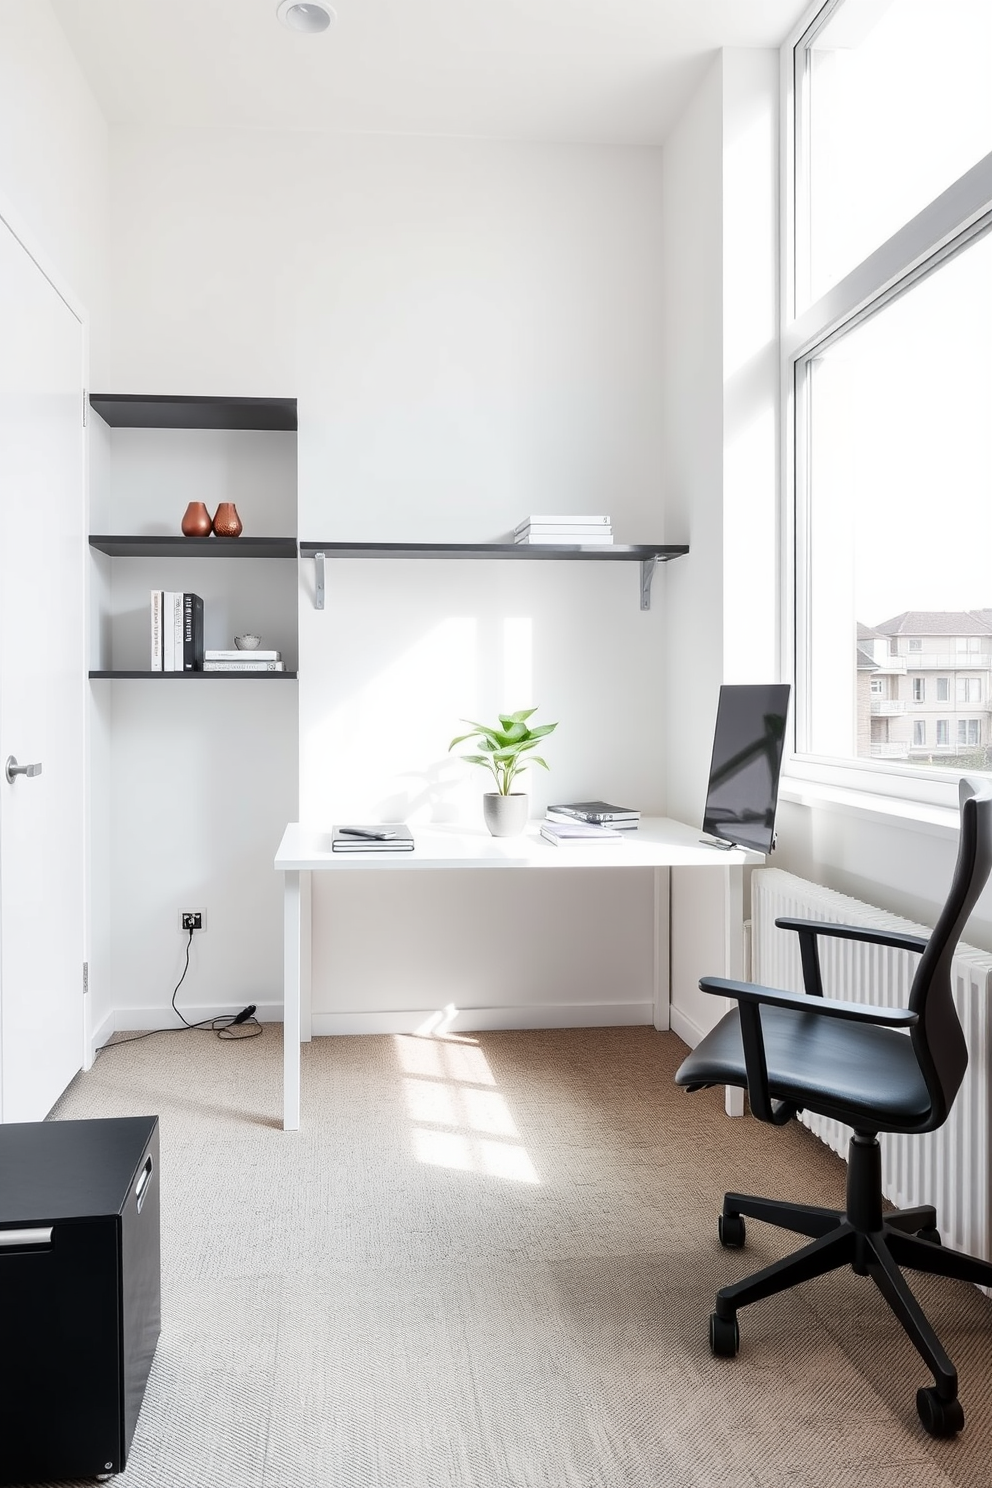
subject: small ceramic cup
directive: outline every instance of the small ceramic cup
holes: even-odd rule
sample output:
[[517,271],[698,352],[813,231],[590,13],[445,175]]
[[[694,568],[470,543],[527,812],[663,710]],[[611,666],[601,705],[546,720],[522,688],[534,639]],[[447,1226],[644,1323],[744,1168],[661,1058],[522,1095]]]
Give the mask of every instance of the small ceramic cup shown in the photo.
[[235,637],[235,646],[240,650],[250,651],[256,649],[260,644],[260,638],[257,634],[251,633],[246,633]]

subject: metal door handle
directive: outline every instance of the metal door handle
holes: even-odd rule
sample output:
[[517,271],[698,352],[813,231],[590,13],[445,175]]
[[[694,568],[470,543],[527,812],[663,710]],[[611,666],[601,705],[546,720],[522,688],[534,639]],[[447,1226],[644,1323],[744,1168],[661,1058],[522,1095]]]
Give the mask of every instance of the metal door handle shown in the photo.
[[19,765],[15,756],[11,755],[6,759],[5,770],[6,779],[8,783],[13,783],[16,776],[21,775],[32,777],[40,775],[42,771],[42,763],[38,762],[26,765]]

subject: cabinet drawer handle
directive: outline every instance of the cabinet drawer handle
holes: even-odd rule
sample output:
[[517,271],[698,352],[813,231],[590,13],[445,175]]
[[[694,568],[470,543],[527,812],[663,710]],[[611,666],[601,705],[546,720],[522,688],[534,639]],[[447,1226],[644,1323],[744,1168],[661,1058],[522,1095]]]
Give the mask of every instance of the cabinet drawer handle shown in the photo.
[[151,1154],[146,1159],[141,1171],[134,1190],[138,1212],[140,1213],[146,1194],[147,1188],[152,1174],[153,1164]]
[[7,1248],[23,1248],[29,1246],[51,1246],[52,1234],[52,1227],[45,1228],[0,1229],[0,1249]]

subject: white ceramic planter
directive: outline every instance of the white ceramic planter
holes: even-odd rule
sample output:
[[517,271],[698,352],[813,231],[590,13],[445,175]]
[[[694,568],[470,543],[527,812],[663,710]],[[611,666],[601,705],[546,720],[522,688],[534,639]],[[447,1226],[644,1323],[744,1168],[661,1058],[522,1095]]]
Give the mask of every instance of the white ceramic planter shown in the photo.
[[528,818],[529,798],[526,793],[512,793],[506,796],[493,791],[483,795],[484,820],[489,831],[495,837],[505,837],[518,835],[523,832]]

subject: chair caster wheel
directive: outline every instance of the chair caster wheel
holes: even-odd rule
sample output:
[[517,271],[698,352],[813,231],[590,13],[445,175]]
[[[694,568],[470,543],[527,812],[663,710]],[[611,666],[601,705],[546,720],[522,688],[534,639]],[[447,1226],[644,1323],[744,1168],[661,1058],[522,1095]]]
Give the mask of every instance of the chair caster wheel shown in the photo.
[[919,1417],[926,1431],[933,1437],[946,1437],[953,1436],[963,1428],[964,1420],[963,1411],[957,1396],[949,1400],[942,1400],[934,1387],[926,1387],[918,1390],[916,1400]]
[[715,1312],[710,1315],[709,1326],[709,1341],[712,1354],[721,1357],[735,1357],[739,1348],[740,1335],[736,1315],[728,1320]]
[[942,1244],[941,1236],[938,1229],[931,1227],[923,1228],[916,1232],[918,1238],[931,1244],[938,1246]]
[[738,1214],[721,1214],[718,1219],[718,1234],[721,1245],[725,1248],[736,1249],[742,1248],[745,1244],[746,1230],[744,1218]]

